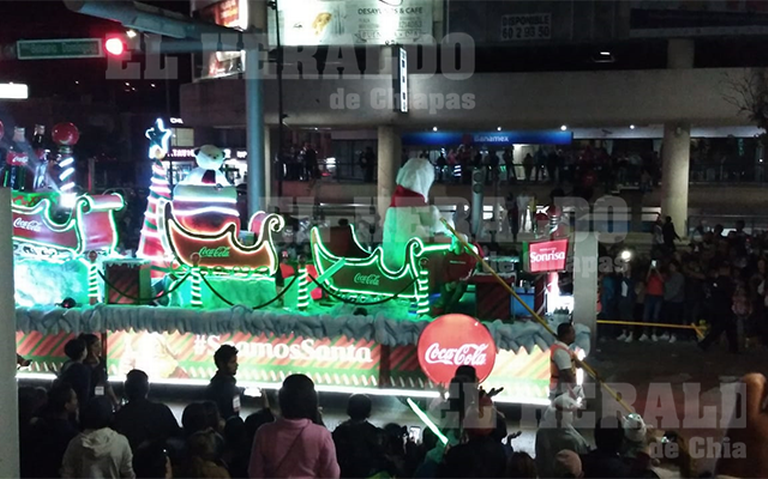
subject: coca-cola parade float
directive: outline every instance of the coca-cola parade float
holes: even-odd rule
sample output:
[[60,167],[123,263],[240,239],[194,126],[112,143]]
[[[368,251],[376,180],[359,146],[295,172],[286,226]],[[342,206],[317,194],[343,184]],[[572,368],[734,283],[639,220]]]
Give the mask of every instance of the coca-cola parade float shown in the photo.
[[[64,362],[63,347],[68,337],[84,331],[105,334],[108,367],[113,380],[120,380],[133,367],[146,371],[154,382],[205,385],[214,372],[212,355],[222,343],[234,344],[239,350],[238,382],[242,385],[276,389],[287,375],[300,371],[313,377],[319,390],[427,397],[438,395],[438,384],[448,382],[459,364],[472,364],[492,387],[503,388],[498,401],[547,404],[551,334],[535,322],[512,322],[506,317],[476,319],[460,312],[460,300],[478,267],[475,254],[481,250],[451,233],[427,199],[435,171],[422,160],[409,160],[398,176],[398,185],[384,219],[382,244],[367,245],[358,239],[353,225],[312,225],[308,231],[308,257],[285,258],[286,218],[276,214],[257,213],[244,222],[239,213],[237,192],[221,171],[224,151],[209,144],[196,149],[197,168],[172,189],[162,160],[168,150],[169,131],[159,119],[149,131],[152,180],[137,257],[118,257],[113,250],[117,239],[95,225],[102,214],[114,233],[113,214],[123,203],[117,195],[76,197],[66,222],[79,242],[67,249],[72,259],[85,266],[84,295],[60,291],[30,305],[17,289],[18,352],[33,361],[27,376],[49,375]],[[51,218],[30,216],[36,207],[44,209],[51,203],[42,197],[37,203],[13,205],[27,214],[18,225],[49,225]],[[577,345],[589,350],[588,330],[578,327]],[[16,242],[22,247],[28,231],[19,226]],[[59,248],[47,249],[33,241],[35,248],[58,256]]]

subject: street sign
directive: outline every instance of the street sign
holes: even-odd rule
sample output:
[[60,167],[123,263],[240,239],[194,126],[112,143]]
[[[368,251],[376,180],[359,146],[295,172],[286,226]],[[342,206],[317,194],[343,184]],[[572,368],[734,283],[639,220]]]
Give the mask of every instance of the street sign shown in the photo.
[[80,39],[62,39],[40,40],[20,40],[16,42],[17,52],[17,59],[24,60],[63,59],[92,58],[99,58],[104,56],[102,43],[102,39],[98,38],[82,38]]

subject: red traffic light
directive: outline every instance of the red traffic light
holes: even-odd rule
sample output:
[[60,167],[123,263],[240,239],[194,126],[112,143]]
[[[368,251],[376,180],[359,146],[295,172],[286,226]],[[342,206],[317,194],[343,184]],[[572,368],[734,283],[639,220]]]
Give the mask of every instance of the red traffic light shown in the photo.
[[125,52],[126,48],[124,41],[120,38],[116,37],[111,37],[106,39],[105,44],[105,49],[108,54],[114,56],[120,56]]

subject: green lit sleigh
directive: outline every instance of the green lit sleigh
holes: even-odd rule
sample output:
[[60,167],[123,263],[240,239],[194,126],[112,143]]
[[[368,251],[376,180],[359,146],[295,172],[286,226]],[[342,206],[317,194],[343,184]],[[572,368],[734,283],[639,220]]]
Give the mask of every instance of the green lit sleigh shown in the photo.
[[418,303],[419,314],[427,312],[429,295],[440,290],[441,285],[465,280],[474,272],[476,264],[475,257],[467,252],[456,254],[449,243],[425,244],[420,238],[413,238],[406,244],[406,255],[404,265],[397,271],[391,271],[384,263],[384,253],[381,245],[371,252],[362,247],[356,237],[353,226],[331,227],[324,232],[329,233],[325,238],[318,226],[312,229],[310,238],[313,258],[318,277],[317,281],[332,295],[361,302],[375,302],[396,298]]

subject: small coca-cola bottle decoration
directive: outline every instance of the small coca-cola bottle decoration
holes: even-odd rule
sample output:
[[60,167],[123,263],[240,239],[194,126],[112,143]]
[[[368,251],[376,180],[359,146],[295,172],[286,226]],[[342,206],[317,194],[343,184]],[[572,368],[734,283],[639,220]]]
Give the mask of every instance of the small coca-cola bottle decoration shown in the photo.
[[15,127],[11,145],[6,155],[6,168],[3,181],[3,185],[18,191],[24,191],[27,189],[26,184],[26,174],[29,162],[29,158],[28,154],[29,148],[25,135],[25,128],[21,127]]

